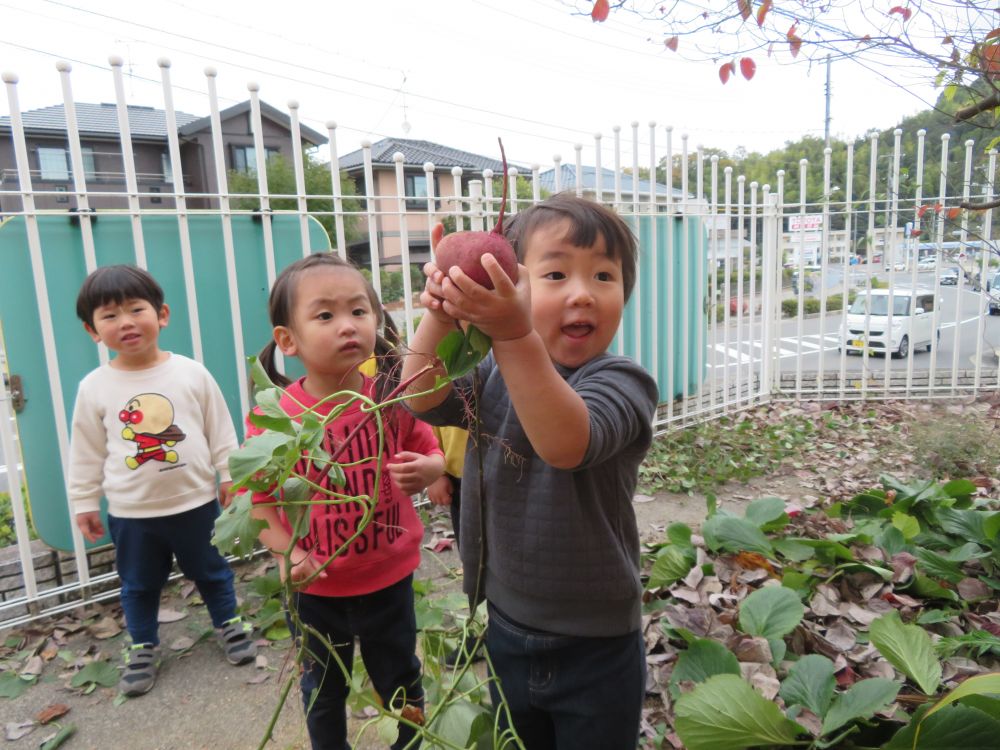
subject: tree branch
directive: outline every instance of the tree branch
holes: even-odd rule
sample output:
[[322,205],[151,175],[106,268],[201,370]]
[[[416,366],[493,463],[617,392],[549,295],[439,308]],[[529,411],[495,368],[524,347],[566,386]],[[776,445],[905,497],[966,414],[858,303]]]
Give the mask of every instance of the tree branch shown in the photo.
[[968,210],[979,211],[1000,207],[1000,197],[987,202],[981,203],[974,203],[970,201],[962,202],[958,204],[960,208]]
[[973,104],[958,110],[953,117],[956,122],[962,122],[968,120],[977,115],[988,110],[1000,106],[1000,94],[994,92],[994,94]]

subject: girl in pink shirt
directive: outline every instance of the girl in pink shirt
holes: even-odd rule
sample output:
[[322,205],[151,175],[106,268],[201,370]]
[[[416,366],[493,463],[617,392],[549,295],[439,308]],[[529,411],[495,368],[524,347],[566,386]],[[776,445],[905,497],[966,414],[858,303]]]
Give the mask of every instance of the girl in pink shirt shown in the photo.
[[[419,563],[423,528],[410,498],[443,474],[444,459],[430,428],[397,405],[384,411],[383,452],[379,453],[378,422],[362,411],[362,402],[356,400],[326,425],[323,447],[343,467],[344,483],[333,486],[321,466],[302,460],[296,469],[338,495],[319,495],[321,500],[368,496],[379,495],[368,524],[358,536],[367,510],[360,500],[311,504],[308,530],[295,544],[290,556],[291,569],[286,571],[284,553],[293,543],[292,527],[283,509],[273,505],[276,494],[255,494],[253,515],[268,524],[259,537],[278,557],[283,578],[289,577],[296,586],[323,570],[295,594],[295,605],[302,623],[320,633],[334,646],[335,656],[309,631],[297,634],[306,640],[307,653],[301,683],[309,733],[313,749],[348,750],[345,705],[349,690],[354,641],[357,636],[363,661],[383,704],[412,717],[422,715],[421,665],[417,657],[412,575]],[[380,334],[383,327],[395,334],[371,285],[357,269],[333,253],[309,255],[287,267],[276,280],[268,301],[274,340],[261,352],[260,361],[274,382],[285,388],[279,405],[293,419],[308,411],[321,421],[348,399],[347,391],[359,393],[379,402],[397,385],[399,366],[395,346]],[[274,351],[299,359],[307,374],[293,383],[276,370]],[[413,747],[414,729],[401,721],[395,748]],[[358,367],[375,354],[379,369],[373,379],[363,375]],[[262,431],[250,425],[249,436]]]

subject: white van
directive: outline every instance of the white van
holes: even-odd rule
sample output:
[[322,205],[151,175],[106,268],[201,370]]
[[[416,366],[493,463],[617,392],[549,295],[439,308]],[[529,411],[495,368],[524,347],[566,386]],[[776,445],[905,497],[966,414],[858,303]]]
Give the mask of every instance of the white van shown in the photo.
[[[888,325],[890,294],[889,289],[872,289],[870,297],[864,292],[858,294],[847,312],[846,321],[841,330],[842,349],[848,353],[867,351],[871,354],[890,352],[893,357],[904,358],[912,351],[924,346],[928,352],[940,337],[940,329],[932,330],[935,299],[933,289],[897,289],[891,294],[892,308],[892,324],[890,329]],[[866,316],[868,320],[868,329],[866,334]]]

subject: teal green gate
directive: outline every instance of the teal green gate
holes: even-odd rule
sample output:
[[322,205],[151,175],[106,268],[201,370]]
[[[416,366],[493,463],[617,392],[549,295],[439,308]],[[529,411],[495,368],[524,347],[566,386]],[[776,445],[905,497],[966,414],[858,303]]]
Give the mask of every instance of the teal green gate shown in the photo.
[[[16,419],[32,522],[39,537],[53,548],[70,551],[73,547],[55,414],[50,393],[50,370],[45,358],[40,311],[47,308],[51,316],[66,424],[70,423],[77,385],[84,375],[99,365],[98,351],[75,315],[75,298],[86,273],[81,228],[65,216],[37,216],[48,300],[39,301],[36,297],[25,218],[15,217],[0,224],[0,328],[10,374],[21,375],[26,402]],[[192,213],[188,220],[198,317],[204,363],[219,382],[236,425],[243,425],[236,353],[227,280],[222,216]],[[163,348],[193,357],[194,353],[182,264],[180,228],[176,215],[143,213],[141,223],[148,269],[164,288],[172,319],[160,338]],[[266,273],[264,227],[254,216],[233,216],[232,227],[243,350],[254,354],[271,338],[266,308],[269,286]],[[97,265],[136,262],[130,216],[101,213],[92,226]],[[299,216],[278,215],[271,218],[275,267],[279,270],[303,255]],[[309,246],[314,252],[330,250],[329,239],[321,224],[309,218]]]
[[[652,215],[624,216],[639,238],[640,263],[637,286],[624,312],[621,339],[621,353],[638,360],[656,379],[660,390],[660,400],[664,402],[697,393],[702,385],[707,369],[706,345],[707,339],[707,234],[701,217],[661,214],[656,216],[655,239]],[[611,349],[616,351],[619,344],[617,337]]]

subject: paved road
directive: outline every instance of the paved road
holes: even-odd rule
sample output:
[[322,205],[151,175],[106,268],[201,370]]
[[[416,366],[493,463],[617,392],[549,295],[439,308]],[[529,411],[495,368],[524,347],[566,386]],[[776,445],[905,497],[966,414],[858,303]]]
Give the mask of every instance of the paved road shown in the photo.
[[[858,371],[865,368],[905,370],[912,364],[914,370],[930,370],[932,359],[935,370],[950,370],[954,364],[961,369],[972,367],[976,359],[980,319],[983,323],[982,340],[978,355],[984,366],[997,366],[995,347],[1000,347],[1000,318],[979,313],[980,293],[963,288],[960,294],[956,287],[946,286],[940,288],[941,307],[939,311],[940,342],[933,354],[918,352],[900,360],[878,356],[843,355],[839,352],[841,312],[803,319],[783,319],[778,340],[781,371],[795,371],[801,364],[802,370],[813,371],[822,368],[826,371],[839,370],[843,356],[847,371]],[[745,319],[742,326],[742,338],[737,338],[737,324],[731,320],[728,329],[721,324],[716,327],[714,340],[710,337],[710,352],[709,366],[717,376],[722,368],[729,368],[733,375],[738,366],[753,366],[760,361],[762,339],[759,320],[751,333],[749,321]],[[933,274],[921,274],[920,282],[929,286],[933,283]]]

